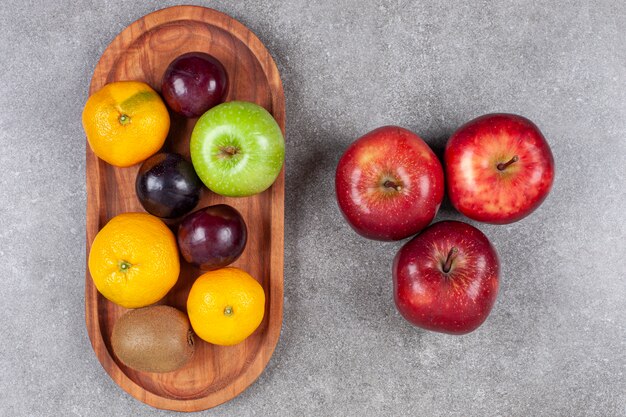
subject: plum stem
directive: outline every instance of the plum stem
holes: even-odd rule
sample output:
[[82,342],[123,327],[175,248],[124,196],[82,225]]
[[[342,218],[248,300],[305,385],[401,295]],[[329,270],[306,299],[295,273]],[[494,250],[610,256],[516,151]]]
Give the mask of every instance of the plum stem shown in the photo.
[[456,247],[452,247],[449,252],[447,256],[446,260],[442,267],[444,273],[448,273],[450,270],[454,259],[456,254],[458,253],[458,249]]
[[502,171],[506,169],[507,167],[516,162],[520,159],[519,158],[517,155],[515,155],[508,161],[504,163],[501,163],[503,162],[497,164],[497,169],[500,171]]
[[403,190],[402,189],[401,185],[397,184],[393,181],[390,180],[386,180],[383,184],[384,187],[388,188],[392,188],[399,192],[399,191]]

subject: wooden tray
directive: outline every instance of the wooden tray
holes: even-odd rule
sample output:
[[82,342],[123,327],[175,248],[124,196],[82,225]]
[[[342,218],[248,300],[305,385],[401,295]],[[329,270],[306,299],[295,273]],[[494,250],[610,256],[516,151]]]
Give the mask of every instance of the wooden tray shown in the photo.
[[[235,265],[247,271],[261,282],[266,294],[265,318],[255,333],[239,345],[228,347],[210,345],[199,339],[193,360],[182,369],[164,374],[139,372],[124,366],[112,353],[110,339],[113,324],[126,310],[108,301],[97,292],[87,268],[85,292],[86,324],[92,346],[103,367],[117,384],[134,397],[154,407],[182,411],[196,411],[213,407],[236,397],[259,376],[268,362],[278,341],[282,320],[283,292],[284,169],[272,187],[259,195],[239,199],[222,197],[205,190],[197,208],[224,202],[237,208],[245,219],[249,232],[247,247]],[[284,93],[276,65],[261,41],[241,23],[220,12],[203,7],[177,6],[154,12],[134,22],[117,36],[104,52],[94,72],[89,93],[93,93],[108,83],[121,80],[142,80],[160,92],[160,81],[167,66],[177,56],[190,51],[203,51],[213,55],[223,63],[229,75],[230,85],[227,101],[236,99],[254,102],[264,107],[274,116],[284,133],[285,120]],[[139,165],[128,168],[115,168],[98,159],[87,145],[86,164],[87,206],[87,254],[98,231],[116,214],[143,210],[134,192],[135,178]],[[179,152],[189,158],[189,139],[196,119],[187,120],[172,114],[171,128],[164,150]],[[179,282],[160,303],[174,306],[185,312],[188,291],[200,272],[182,260]],[[177,222],[168,222],[173,229]]]

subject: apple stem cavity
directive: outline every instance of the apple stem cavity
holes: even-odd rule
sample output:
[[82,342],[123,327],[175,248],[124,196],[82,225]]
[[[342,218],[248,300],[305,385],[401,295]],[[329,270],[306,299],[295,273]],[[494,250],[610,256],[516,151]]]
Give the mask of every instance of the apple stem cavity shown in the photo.
[[128,115],[124,114],[121,114],[118,119],[121,125],[125,125],[129,123],[130,123],[131,119]]
[[519,160],[519,156],[515,155],[508,161],[504,163],[501,163],[503,162],[497,164],[497,169],[500,171],[504,171],[506,168]]
[[454,259],[456,254],[458,253],[458,249],[456,247],[452,247],[448,253],[446,260],[442,267],[443,272],[447,274],[450,270]]
[[224,310],[224,315],[227,316],[227,317],[232,315],[233,314],[233,310],[232,306],[226,306]]
[[236,147],[232,146],[227,146],[220,149],[223,157],[231,157],[238,154],[239,150]]
[[394,181],[388,180],[386,180],[383,184],[383,186],[387,188],[391,188],[399,192],[400,191],[402,190],[402,186],[398,184],[397,185]]

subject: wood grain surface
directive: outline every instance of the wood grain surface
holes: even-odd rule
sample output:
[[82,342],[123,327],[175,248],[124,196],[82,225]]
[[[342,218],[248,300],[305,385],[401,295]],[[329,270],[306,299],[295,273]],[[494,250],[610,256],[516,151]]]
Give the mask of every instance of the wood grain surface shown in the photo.
[[[125,367],[111,352],[110,338],[113,324],[126,310],[106,300],[98,293],[86,268],[85,302],[87,330],[95,353],[104,368],[115,382],[134,397],[154,407],[182,411],[195,411],[210,408],[234,398],[253,382],[262,372],[271,357],[279,337],[282,321],[283,293],[284,169],[273,186],[263,193],[251,197],[235,199],[218,196],[205,189],[198,208],[219,203],[226,203],[238,209],[248,225],[249,235],[245,251],[234,265],[247,271],[261,283],[266,293],[266,307],[265,318],[255,333],[239,345],[227,347],[211,345],[197,338],[196,352],[191,362],[181,369],[170,373],[158,374],[141,372]],[[201,51],[211,54],[223,63],[229,75],[230,85],[226,100],[242,100],[254,102],[264,107],[273,115],[284,132],[285,126],[284,92],[276,65],[261,41],[241,23],[215,10],[192,6],[177,6],[154,12],[134,22],[117,36],[104,52],[94,72],[90,88],[90,95],[108,83],[123,80],[145,81],[158,91],[163,73],[173,59],[186,52]],[[128,168],[115,168],[99,160],[87,146],[86,165],[87,199],[87,255],[95,235],[111,218],[120,213],[143,211],[134,191],[135,178],[139,165]],[[163,150],[178,152],[189,158],[189,137],[197,119],[186,119],[172,114],[171,130]],[[160,303],[174,306],[185,312],[187,295],[193,281],[202,273],[182,260],[181,273],[177,284]],[[174,231],[177,221],[167,221]]]

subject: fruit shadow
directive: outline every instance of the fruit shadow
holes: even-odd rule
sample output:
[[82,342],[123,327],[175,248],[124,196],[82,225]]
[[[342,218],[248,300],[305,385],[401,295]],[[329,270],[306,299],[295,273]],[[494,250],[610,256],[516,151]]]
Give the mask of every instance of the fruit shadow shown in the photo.
[[173,112],[170,108],[169,110],[170,118],[170,130],[163,147],[162,147],[161,152],[173,152],[178,153],[185,157],[188,160],[190,160],[190,152],[189,145],[192,131],[197,121],[197,118],[186,118]]
[[198,270],[186,262],[182,261],[181,264],[181,269],[179,279],[168,295],[169,298],[168,303],[182,311],[187,312],[187,298],[193,284],[198,276]]
[[[444,154],[446,145],[449,138],[453,133],[453,129],[450,129],[442,134],[430,136],[423,136],[423,138],[433,151],[439,160],[443,168],[444,166],[444,181],[446,181],[445,175]],[[433,222],[452,219],[459,220],[463,217],[456,210],[449,199],[446,186],[446,188],[443,199],[439,210]]]

